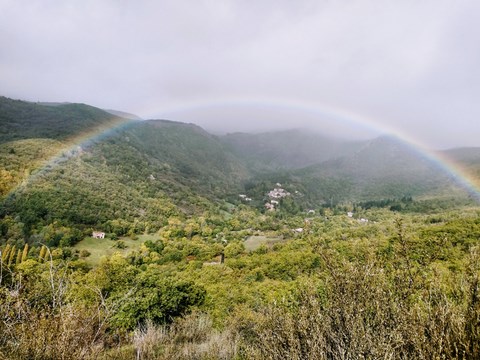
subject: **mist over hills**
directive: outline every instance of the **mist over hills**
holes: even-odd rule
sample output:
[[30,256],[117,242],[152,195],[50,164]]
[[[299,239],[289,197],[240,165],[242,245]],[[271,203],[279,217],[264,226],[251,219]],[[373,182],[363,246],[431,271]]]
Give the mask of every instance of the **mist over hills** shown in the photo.
[[[253,200],[248,204],[265,212],[266,193],[279,183],[293,195],[289,200],[298,211],[339,203],[412,196],[421,197],[442,196],[462,193],[450,177],[435,165],[395,138],[382,137],[366,141],[346,141],[297,130],[252,134],[238,133],[216,136],[195,125],[165,120],[128,121],[105,111],[83,104],[40,105],[0,97],[0,165],[2,170],[0,184],[3,206],[1,216],[19,216],[27,231],[41,224],[58,221],[89,226],[104,226],[111,220],[139,221],[146,219],[160,227],[172,216],[185,216],[197,214],[230,204],[240,204],[239,194],[246,194]],[[92,143],[73,148],[67,140],[83,132],[121,122],[125,125]],[[448,151],[475,170],[480,162],[478,149]],[[47,163],[53,156],[58,156],[55,163]]]
[[284,169],[299,169],[311,165],[320,163],[328,160],[334,158],[352,155],[357,150],[365,143],[361,141],[349,141],[326,136],[318,133],[313,133],[306,130],[293,129],[280,131],[253,134],[245,133],[232,133],[221,137],[223,141],[227,143],[234,154],[245,160],[249,167],[260,172],[267,170]]

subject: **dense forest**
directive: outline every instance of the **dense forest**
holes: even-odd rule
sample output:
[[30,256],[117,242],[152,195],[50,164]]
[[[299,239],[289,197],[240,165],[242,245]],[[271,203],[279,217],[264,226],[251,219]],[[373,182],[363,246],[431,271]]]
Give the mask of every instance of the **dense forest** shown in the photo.
[[[235,134],[215,136],[194,125],[164,120],[132,121],[83,104],[36,104],[0,98],[0,177],[0,359],[396,359],[476,359],[480,357],[480,208],[477,202],[446,173],[396,139],[388,137],[353,143],[309,134],[302,143],[302,132],[261,135]],[[447,153],[475,177],[480,167],[480,149],[454,149]],[[95,232],[106,236],[94,239]],[[87,141],[76,141],[81,134]]]

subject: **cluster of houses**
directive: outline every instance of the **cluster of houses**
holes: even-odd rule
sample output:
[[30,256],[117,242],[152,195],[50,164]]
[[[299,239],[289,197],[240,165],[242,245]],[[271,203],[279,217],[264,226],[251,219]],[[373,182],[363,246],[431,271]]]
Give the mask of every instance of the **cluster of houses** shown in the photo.
[[279,183],[276,183],[276,187],[272,190],[268,192],[267,196],[268,196],[270,200],[269,201],[265,203],[265,208],[269,211],[274,211],[279,204],[279,201],[275,199],[281,199],[285,197],[292,195],[280,186],[283,186]]
[[[269,196],[269,201],[265,203],[265,208],[269,211],[274,211],[279,204],[279,200],[283,198],[292,195],[280,186],[283,186],[279,183],[276,183],[276,187],[272,190],[267,193],[268,198]],[[239,194],[240,199],[246,202],[251,202],[252,198],[249,197],[245,194]]]
[[284,189],[280,187],[277,187],[270,191],[267,195],[268,195],[270,199],[280,199],[292,195]]

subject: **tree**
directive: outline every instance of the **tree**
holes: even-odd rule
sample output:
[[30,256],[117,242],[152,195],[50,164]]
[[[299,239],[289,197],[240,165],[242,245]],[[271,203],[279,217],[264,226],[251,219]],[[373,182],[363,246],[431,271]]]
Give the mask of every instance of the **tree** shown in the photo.
[[22,257],[22,250],[20,249],[17,250],[16,262],[14,263],[19,264],[20,264],[22,260],[21,261]]
[[25,261],[27,258],[28,257],[29,247],[28,243],[26,243],[24,247],[22,255],[21,262]]
[[171,322],[174,318],[182,315],[189,311],[191,307],[200,305],[205,301],[206,292],[204,288],[190,281],[167,279],[163,275],[153,270],[148,270],[137,275],[135,280],[136,286],[123,303],[119,310],[114,316],[114,323],[121,328],[134,329],[138,324],[142,324],[149,320],[155,323],[161,324]]
[[2,254],[2,262],[5,263],[7,262],[9,257],[11,248],[10,244],[7,244]]
[[13,263],[14,265],[14,262],[16,254],[16,246],[14,245],[10,251],[10,255],[8,261],[8,266],[12,265]]
[[43,245],[40,251],[39,255],[39,259],[40,261],[44,261],[47,254],[47,250],[46,246]]

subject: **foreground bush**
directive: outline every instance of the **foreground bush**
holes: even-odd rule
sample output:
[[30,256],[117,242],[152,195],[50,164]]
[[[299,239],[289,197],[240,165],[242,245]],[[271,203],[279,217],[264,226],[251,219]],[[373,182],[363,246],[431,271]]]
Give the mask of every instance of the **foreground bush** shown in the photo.
[[349,264],[329,266],[325,285],[319,288],[306,286],[295,299],[267,307],[251,316],[249,321],[240,321],[237,329],[241,333],[243,357],[254,359],[435,359],[480,359],[480,305],[478,273],[480,263],[475,249],[469,262],[469,273],[460,279],[454,289],[444,290],[441,283],[433,279],[419,283],[397,280],[404,271],[397,269],[388,269],[377,263],[370,263],[361,266]]
[[[450,270],[441,263],[429,262],[418,255],[413,244],[400,232],[391,244],[392,252],[367,249],[353,259],[319,242],[315,248],[320,260],[316,267],[296,280],[283,283],[291,289],[278,298],[256,303],[237,304],[220,322],[210,316],[204,306],[202,312],[189,312],[202,306],[206,292],[200,284],[170,276],[157,265],[141,268],[129,264],[122,257],[114,256],[91,271],[57,260],[42,262],[30,259],[13,268],[4,268],[0,285],[0,359],[106,359],[331,359],[335,360],[378,359],[480,359],[480,258],[478,249],[472,247],[456,270]],[[232,271],[227,265],[213,272],[215,282],[221,271]]]

